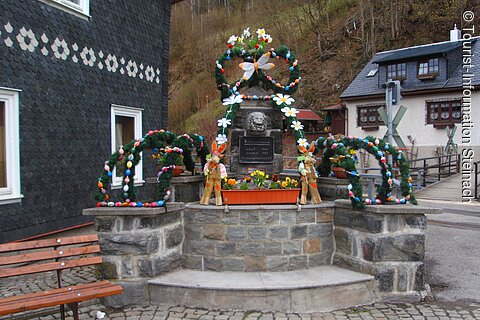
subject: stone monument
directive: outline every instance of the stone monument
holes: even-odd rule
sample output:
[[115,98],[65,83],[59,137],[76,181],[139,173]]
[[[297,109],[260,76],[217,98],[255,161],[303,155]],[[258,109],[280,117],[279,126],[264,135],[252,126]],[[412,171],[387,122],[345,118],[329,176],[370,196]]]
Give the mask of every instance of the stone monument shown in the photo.
[[[250,173],[257,169],[270,173],[281,172],[283,168],[282,145],[283,121],[283,113],[279,110],[272,107],[271,101],[267,100],[244,100],[239,109],[231,130],[231,145],[230,176],[237,176],[241,177]],[[264,96],[269,94],[262,88],[258,86],[254,86],[245,90],[244,95],[249,96]]]

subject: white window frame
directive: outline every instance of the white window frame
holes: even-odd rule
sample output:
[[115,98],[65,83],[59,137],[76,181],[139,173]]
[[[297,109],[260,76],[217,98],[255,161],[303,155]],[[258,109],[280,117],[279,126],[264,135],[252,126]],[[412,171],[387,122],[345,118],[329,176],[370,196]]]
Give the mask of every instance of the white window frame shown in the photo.
[[59,9],[78,16],[84,18],[91,18],[90,15],[90,0],[80,0],[80,4],[73,3],[72,1],[68,0],[38,0],[40,1],[57,8]]
[[[112,154],[117,151],[115,145],[116,147],[115,126],[115,116],[121,116],[134,118],[134,138],[139,140],[142,136],[142,113],[143,109],[139,108],[117,105],[112,103],[111,108],[111,148]],[[140,160],[135,169],[134,184],[139,186],[144,184],[143,173],[143,162],[144,161]],[[122,183],[122,177],[116,177],[116,167],[112,172],[112,183],[111,187],[115,189],[121,187]],[[143,153],[140,154],[141,160],[143,157]]]
[[19,122],[19,93],[21,90],[0,87],[0,100],[5,104],[5,146],[7,151],[6,158],[6,170],[7,186],[3,188],[0,188],[0,205],[20,202],[23,197],[21,193],[20,155]]

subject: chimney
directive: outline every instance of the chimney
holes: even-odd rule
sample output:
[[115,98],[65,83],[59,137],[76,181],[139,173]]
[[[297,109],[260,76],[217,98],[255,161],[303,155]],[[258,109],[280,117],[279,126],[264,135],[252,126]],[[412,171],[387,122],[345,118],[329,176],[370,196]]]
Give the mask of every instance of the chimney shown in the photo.
[[450,40],[451,42],[455,42],[461,40],[461,30],[457,29],[456,24],[455,23],[453,30],[450,30]]

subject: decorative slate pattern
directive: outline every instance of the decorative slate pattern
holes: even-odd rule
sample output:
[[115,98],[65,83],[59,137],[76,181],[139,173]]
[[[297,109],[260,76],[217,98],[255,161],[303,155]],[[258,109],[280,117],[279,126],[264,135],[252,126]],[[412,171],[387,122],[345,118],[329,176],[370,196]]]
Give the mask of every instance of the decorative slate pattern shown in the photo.
[[[138,75],[140,79],[145,79],[146,81],[160,83],[160,73],[155,74],[155,68],[149,65],[144,68],[142,63],[140,63],[141,73],[138,73],[137,62],[129,60],[127,66],[125,58],[122,57],[117,59],[117,56],[113,54],[104,54],[101,50],[97,52],[92,48],[85,46],[80,50],[79,46],[75,43],[70,46],[61,35],[53,40],[51,46],[45,32],[40,36],[36,35],[33,31],[22,26],[15,38],[21,50],[33,53],[39,45],[37,37],[41,38],[44,45],[41,52],[45,57],[51,54],[58,59],[65,60],[69,59],[75,63],[82,63],[86,66],[93,67],[97,67],[102,71],[106,65],[105,71],[116,73],[117,69],[122,75],[125,74],[125,67],[130,65],[130,72],[127,72],[127,75],[134,78]],[[4,28],[7,36],[3,42],[9,47],[13,47],[17,44],[11,38],[15,33],[15,29],[8,21]],[[50,54],[47,48],[49,44],[51,48]],[[78,59],[77,52],[79,52],[81,60]]]
[[[386,72],[387,64],[391,64],[390,57],[395,56],[403,59],[409,56],[408,60],[400,60],[397,62],[406,62],[407,72],[407,79],[402,82],[402,90],[411,92],[430,89],[459,88],[462,86],[462,66],[461,62],[462,54],[462,50],[461,46],[455,45],[445,45],[445,42],[428,46],[421,46],[382,52],[377,53],[365,66],[342,94],[340,98],[349,99],[359,97],[377,95],[384,95],[385,91],[381,86],[386,82]],[[419,55],[434,52],[438,53],[445,51],[445,57],[439,55],[440,69],[440,75],[432,80],[419,80],[417,77],[418,60],[423,56]],[[473,55],[472,60],[473,70],[469,70],[476,76],[473,79],[473,85],[480,84],[480,50],[480,42],[478,38],[472,39],[472,47]],[[379,68],[375,76],[371,77],[366,77],[371,70]],[[436,50],[435,46],[440,46],[442,50]],[[399,54],[404,51],[409,53]],[[390,61],[383,63],[381,61]]]
[[[167,102],[170,1],[128,0],[90,1],[91,20],[83,19],[36,0],[1,0],[0,7],[0,87],[20,89],[20,137],[21,179],[23,199],[20,204],[0,205],[0,243],[71,226],[90,221],[81,215],[83,209],[94,205],[93,193],[102,163],[111,153],[111,143],[110,112],[112,104],[142,108],[143,131],[165,127],[167,122]],[[144,178],[154,175],[156,165],[145,160],[144,169]]]

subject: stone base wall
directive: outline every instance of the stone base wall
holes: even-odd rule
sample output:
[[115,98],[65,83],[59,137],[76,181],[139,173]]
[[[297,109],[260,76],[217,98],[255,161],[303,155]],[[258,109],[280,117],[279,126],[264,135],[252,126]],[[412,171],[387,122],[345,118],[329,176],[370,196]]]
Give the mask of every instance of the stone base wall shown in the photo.
[[348,193],[348,189],[347,187],[349,183],[348,179],[340,179],[333,177],[318,177],[317,182],[318,190],[323,200],[345,199],[349,199]]
[[99,243],[103,260],[102,265],[96,269],[100,279],[117,280],[124,288],[124,294],[109,297],[104,300],[107,306],[116,307],[130,305],[141,305],[149,302],[146,281],[151,278],[176,269],[181,266],[182,256],[182,244],[184,236],[183,221],[184,204],[171,204],[166,208],[112,208],[108,207],[85,209],[83,215],[95,215],[95,228],[99,235]]
[[425,270],[424,262],[425,258],[425,233],[427,221],[425,213],[440,213],[440,209],[435,209],[409,205],[390,205],[368,206],[364,211],[353,210],[349,200],[336,200],[335,205],[335,212],[334,216],[336,251],[334,258],[334,264],[361,272],[373,275],[378,282],[378,288],[381,293],[409,293],[423,290]]
[[230,206],[227,212],[224,207],[206,206],[195,204],[188,204],[185,209],[184,221],[185,225],[185,240],[183,244],[183,266],[190,269],[201,270],[226,271],[284,271],[302,269],[331,264],[334,249],[333,236],[333,204],[312,205],[302,206],[300,211],[295,205],[272,206],[261,205],[237,206]]
[[[185,203],[199,201],[203,194],[204,184],[205,179],[204,175],[195,175],[183,174],[177,177],[173,177],[170,183],[171,196],[170,199],[171,202],[183,202]],[[157,177],[152,177],[146,179],[147,193],[145,194],[150,195],[146,199],[149,201],[155,197],[156,193],[157,181]]]

